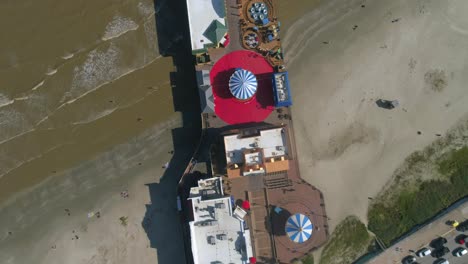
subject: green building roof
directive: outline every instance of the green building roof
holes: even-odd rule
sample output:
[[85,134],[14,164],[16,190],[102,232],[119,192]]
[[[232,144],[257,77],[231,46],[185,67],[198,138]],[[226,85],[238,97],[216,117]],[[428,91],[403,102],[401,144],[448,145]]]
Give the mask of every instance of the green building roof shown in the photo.
[[219,43],[219,42],[224,36],[227,32],[227,30],[226,26],[221,23],[217,20],[213,20],[213,21],[208,27],[204,33],[204,36],[208,39],[215,44]]

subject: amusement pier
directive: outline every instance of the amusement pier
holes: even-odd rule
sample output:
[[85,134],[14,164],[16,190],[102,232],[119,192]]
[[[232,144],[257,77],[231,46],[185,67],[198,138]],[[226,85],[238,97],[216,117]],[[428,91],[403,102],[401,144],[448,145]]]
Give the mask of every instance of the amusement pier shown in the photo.
[[291,263],[314,251],[326,242],[329,234],[323,195],[318,189],[304,181],[300,175],[291,115],[292,98],[287,69],[284,64],[280,38],[281,25],[276,13],[274,0],[186,0],[188,10],[191,48],[195,59],[195,66],[202,116],[203,133],[200,144],[180,181],[178,192],[178,205],[183,225],[187,262],[196,264],[263,263]]

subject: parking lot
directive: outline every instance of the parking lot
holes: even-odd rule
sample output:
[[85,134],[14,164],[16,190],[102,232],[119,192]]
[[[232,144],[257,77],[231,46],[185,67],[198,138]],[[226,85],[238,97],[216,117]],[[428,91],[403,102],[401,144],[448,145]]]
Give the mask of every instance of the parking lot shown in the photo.
[[[468,263],[468,255],[466,255],[462,257],[457,257],[454,255],[454,251],[460,247],[462,247],[461,246],[466,248],[466,245],[461,245],[456,243],[455,238],[459,236],[461,234],[463,234],[463,232],[459,232],[455,230],[453,230],[444,237],[447,239],[447,243],[443,246],[449,248],[450,252],[444,255],[443,258],[447,259],[450,263],[451,264],[464,264]],[[437,259],[431,256],[425,256],[427,257],[419,258],[417,256],[417,263],[424,264],[433,264]],[[430,246],[426,246],[431,249],[434,250]]]
[[[468,202],[465,202],[448,213],[425,226],[413,234],[387,249],[382,253],[369,261],[368,263],[381,264],[393,264],[402,263],[402,261],[405,257],[410,255],[415,256],[415,252],[424,247],[432,249],[429,245],[433,240],[440,236],[446,238],[447,242],[444,246],[449,248],[450,252],[444,255],[443,258],[447,259],[450,264],[468,264],[468,254],[462,257],[454,257],[454,251],[461,246],[466,248],[467,244],[461,245],[456,243],[455,238],[462,234],[468,235],[468,231],[460,232],[446,223],[455,220],[462,222],[468,218]],[[417,263],[424,264],[430,264],[437,263],[435,258],[431,256],[427,256],[422,258],[416,257]]]

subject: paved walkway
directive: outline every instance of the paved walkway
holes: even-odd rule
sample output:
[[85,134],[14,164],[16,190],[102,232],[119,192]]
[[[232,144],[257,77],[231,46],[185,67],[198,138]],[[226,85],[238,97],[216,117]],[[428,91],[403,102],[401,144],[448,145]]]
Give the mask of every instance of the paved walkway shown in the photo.
[[[456,220],[460,222],[468,218],[468,202],[464,203],[438,219],[425,226],[413,234],[384,251],[384,252],[368,262],[369,263],[388,264],[401,263],[403,258],[411,253],[409,250],[416,251],[423,247],[428,247],[428,244],[434,239],[439,236],[447,237],[451,238],[453,234],[457,231],[453,228],[445,223],[450,220]],[[402,248],[398,252],[396,248]]]
[[238,5],[237,0],[226,0],[226,12],[228,28],[228,32],[230,39],[230,43],[226,49],[228,51],[225,53],[229,53],[229,52],[243,49],[240,38],[240,25],[239,27],[240,12],[239,3]]

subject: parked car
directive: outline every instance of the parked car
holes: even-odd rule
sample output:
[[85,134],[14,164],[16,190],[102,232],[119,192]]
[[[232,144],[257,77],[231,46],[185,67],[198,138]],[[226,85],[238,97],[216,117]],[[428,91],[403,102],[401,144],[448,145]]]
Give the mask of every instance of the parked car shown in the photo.
[[460,257],[466,255],[468,252],[468,250],[466,248],[460,247],[461,248],[457,248],[454,252],[454,255],[458,257]]
[[436,249],[439,248],[443,247],[444,244],[447,243],[447,239],[442,237],[439,237],[431,241],[430,246]]
[[417,256],[422,258],[423,257],[430,255],[432,253],[431,249],[427,248],[423,248],[419,250],[416,253]]
[[437,260],[433,263],[436,264],[449,264],[449,261],[443,258]]
[[450,226],[455,227],[457,227],[460,223],[458,221],[454,220],[451,220],[447,222]]
[[462,222],[456,227],[456,231],[457,230],[461,232],[464,232],[468,230],[468,220],[466,220]]
[[407,257],[403,258],[402,263],[405,264],[412,264],[416,263],[416,258],[414,256],[408,255],[410,256],[405,256]]
[[442,257],[449,252],[451,251],[446,247],[442,247],[442,248],[437,249],[432,252],[433,257],[438,258]]
[[467,235],[463,234],[460,235],[455,238],[456,242],[457,243],[461,245],[464,245],[465,244],[467,239]]

